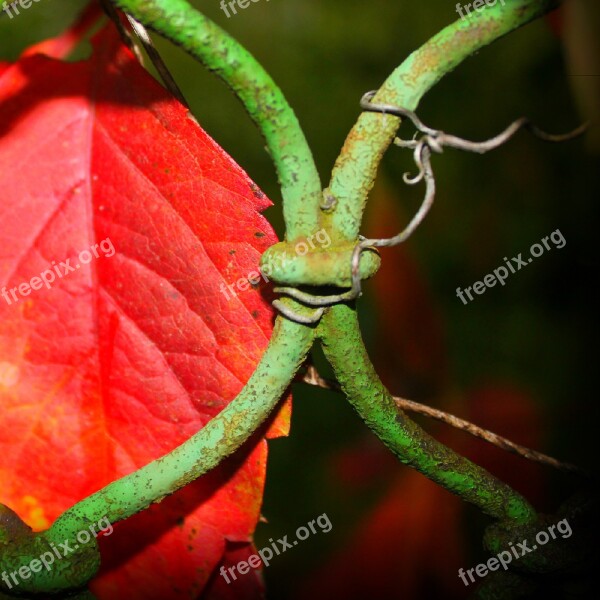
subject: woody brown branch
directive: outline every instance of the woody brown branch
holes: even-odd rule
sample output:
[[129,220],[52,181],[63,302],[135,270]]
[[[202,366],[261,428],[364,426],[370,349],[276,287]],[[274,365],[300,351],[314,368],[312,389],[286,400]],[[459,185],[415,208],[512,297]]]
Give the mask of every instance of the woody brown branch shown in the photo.
[[[570,463],[559,460],[540,452],[515,443],[497,434],[451,414],[411,400],[394,396],[394,400],[399,409],[405,411],[423,415],[437,420],[485,441],[499,448],[527,459],[565,472],[574,473],[584,477],[589,477],[588,473],[579,467]],[[315,386],[340,392],[340,386],[334,381],[328,380],[322,377],[313,365],[308,365],[306,373],[302,377],[300,381]]]

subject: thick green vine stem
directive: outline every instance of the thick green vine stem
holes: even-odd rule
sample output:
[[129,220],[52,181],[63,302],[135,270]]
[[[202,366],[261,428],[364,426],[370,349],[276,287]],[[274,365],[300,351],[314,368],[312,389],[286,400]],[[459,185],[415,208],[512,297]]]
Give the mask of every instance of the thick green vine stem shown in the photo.
[[279,88],[265,70],[247,50],[228,34],[184,0],[112,0],[113,4],[121,8],[150,29],[155,31],[179,46],[226,82],[240,100],[264,136],[277,171],[284,201],[283,209],[286,226],[286,238],[291,240],[312,234],[319,229],[319,205],[321,201],[321,183],[311,152],[297,118]]
[[[263,272],[269,273],[270,279],[280,284],[296,286],[301,285],[350,287],[352,283],[351,265],[355,244],[347,242],[326,248],[315,247],[302,255],[296,251],[297,244],[282,242],[269,247],[262,255],[260,264]],[[359,269],[361,279],[368,279],[376,273],[380,265],[380,257],[376,250],[368,249],[363,252],[360,258]],[[308,244],[304,242],[304,247],[308,248]]]
[[[47,531],[33,534],[21,524],[13,520],[5,507],[0,516],[0,573],[18,570],[51,549],[50,545],[76,539],[78,533],[103,519],[113,523],[129,517],[178,490],[213,468],[238,449],[267,418],[283,395],[313,344],[316,332],[310,328],[279,318],[269,345],[254,373],[238,396],[202,429],[187,441],[167,455],[116,481],[68,509]],[[20,583],[18,592],[44,592],[49,593],[83,587],[95,573],[100,561],[95,544],[90,543],[63,560],[56,562],[54,568],[37,573],[35,577]],[[8,593],[6,586],[0,579],[0,591]]]
[[[439,80],[475,52],[515,29],[546,13],[560,4],[560,0],[507,0],[492,6],[487,6],[485,11],[473,13],[471,18],[457,21],[444,29],[406,59],[387,79],[372,100],[375,103],[387,103],[415,111],[422,96],[433,87]],[[394,116],[364,112],[360,117],[348,136],[334,167],[327,194],[334,206],[327,214],[322,224],[335,240],[357,240],[368,195],[374,183],[380,161],[393,140],[401,120]]]
[[537,514],[526,500],[508,486],[496,479],[486,471],[448,448],[430,436],[398,409],[392,397],[380,380],[369,358],[363,343],[354,306],[339,305],[332,308],[323,318],[318,331],[325,354],[334,369],[338,382],[351,403],[366,423],[402,462],[414,468],[466,501],[475,505],[488,515],[496,519],[524,524],[535,521]]

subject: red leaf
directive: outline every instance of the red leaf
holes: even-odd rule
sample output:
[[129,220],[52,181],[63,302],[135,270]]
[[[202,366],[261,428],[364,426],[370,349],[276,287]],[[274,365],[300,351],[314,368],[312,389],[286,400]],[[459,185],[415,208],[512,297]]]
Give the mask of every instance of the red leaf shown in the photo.
[[[257,267],[260,255],[277,237],[260,212],[270,204],[245,173],[135,61],[110,29],[100,34],[90,61],[66,64],[40,55],[23,58],[0,75],[0,286],[5,296],[0,295],[0,499],[36,529],[48,527],[63,510],[107,484],[175,448],[215,416],[241,390],[263,352],[271,330],[272,310],[257,289],[224,294],[221,287],[242,279]],[[229,556],[228,543],[249,546],[260,511],[266,464],[266,445],[260,436],[220,468],[147,511],[116,527],[113,535],[102,539],[106,568],[92,588],[99,598],[186,598],[204,588],[218,566]],[[243,579],[237,598],[255,598],[259,586],[256,576]],[[44,271],[49,281],[54,268],[62,273],[41,290],[22,287]],[[288,402],[270,430],[276,435],[287,433],[290,406]],[[67,260],[81,266],[65,274]]]

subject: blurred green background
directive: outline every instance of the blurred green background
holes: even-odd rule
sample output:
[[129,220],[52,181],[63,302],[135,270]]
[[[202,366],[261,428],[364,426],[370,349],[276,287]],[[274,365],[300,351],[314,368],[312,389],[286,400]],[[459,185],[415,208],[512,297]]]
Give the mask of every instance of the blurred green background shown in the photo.
[[[394,352],[397,345],[427,348],[428,338],[421,338],[420,315],[383,314],[373,284],[366,284],[360,311],[366,339],[377,366],[383,361],[391,391],[443,407],[451,396],[464,398],[457,405],[467,409],[469,393],[479,388],[518,389],[531,405],[541,450],[592,469],[596,447],[597,274],[598,128],[584,139],[560,145],[544,144],[523,132],[501,149],[482,157],[451,150],[432,159],[439,189],[434,210],[408,245],[405,256],[426,287],[426,305],[436,313],[443,359],[432,359],[418,374],[404,367]],[[276,79],[297,113],[313,150],[324,184],[347,133],[359,114],[358,101],[364,92],[377,88],[404,57],[456,17],[455,2],[446,0],[412,1],[369,0],[260,0],[228,20],[216,0],[193,2],[246,46]],[[408,470],[390,461],[346,403],[334,393],[296,385],[291,438],[272,442],[264,514],[269,523],[259,525],[256,545],[260,547],[326,512],[334,527],[330,533],[316,535],[276,559],[265,573],[270,598],[297,598],[321,579],[318,569],[343,560],[343,550],[356,544],[358,534],[390,492],[390,480],[403,481]],[[574,64],[564,45],[581,44],[582,34],[563,14],[561,36],[559,19],[538,21],[478,53],[437,86],[423,101],[418,112],[427,124],[474,140],[490,137],[524,114],[549,132],[565,132],[597,113],[599,70]],[[157,38],[157,44],[202,126],[227,150],[275,202],[267,214],[281,236],[282,225],[277,182],[262,140],[229,90],[179,50]],[[58,33],[69,23],[82,3],[72,0],[43,0],[14,19],[0,16],[0,60],[13,60],[30,44]],[[423,190],[406,188],[400,176],[411,167],[410,156],[391,148],[380,169],[383,186],[375,190],[363,234],[378,238],[378,197],[392,198],[400,219],[414,212]],[[518,252],[528,255],[529,247],[558,228],[566,239],[566,247],[546,252],[527,268],[465,306],[456,298],[456,287],[468,287]],[[386,597],[438,597],[464,597],[465,592],[445,583],[435,563],[444,557],[424,556],[418,581],[439,578],[439,583],[406,588],[403,557],[414,550],[397,538],[399,586]],[[486,521],[470,508],[459,514],[461,564],[467,568],[485,558],[480,541]],[[536,498],[542,509],[553,510],[577,485],[576,479],[535,467],[535,476],[542,480]],[[365,546],[346,570],[365,580],[350,597],[363,597],[369,582],[385,576],[367,559],[378,550]],[[510,463],[513,485],[527,493],[529,477],[522,459]],[[404,339],[385,339],[389,324],[411,322]],[[430,431],[443,432],[444,428],[420,420]],[[408,280],[401,264],[396,273],[403,282]],[[506,457],[498,450],[495,460],[500,464]],[[409,501],[424,502],[416,491]],[[405,124],[403,135],[413,135]]]

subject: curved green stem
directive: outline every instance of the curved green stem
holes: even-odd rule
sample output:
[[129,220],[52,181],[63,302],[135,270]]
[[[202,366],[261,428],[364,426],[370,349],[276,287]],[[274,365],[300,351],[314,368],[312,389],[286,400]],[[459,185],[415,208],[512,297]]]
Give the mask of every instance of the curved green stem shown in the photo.
[[[561,0],[506,0],[506,4],[498,3],[494,6],[489,6],[482,12],[474,13],[472,18],[457,21],[444,29],[407,58],[388,78],[374,97],[372,102],[392,104],[414,111],[423,95],[433,87],[438,81],[476,51],[556,7]],[[394,116],[364,112],[359,118],[349,135],[333,170],[328,192],[337,202],[335,208],[328,216],[326,227],[331,228],[332,235],[339,239],[352,241],[357,239],[368,195],[374,183],[379,163],[393,139],[400,124],[400,119]]]
[[282,192],[286,234],[288,240],[310,235],[319,229],[319,206],[321,199],[321,183],[312,154],[296,117],[281,91],[265,70],[247,50],[227,33],[193,7],[185,0],[112,0],[114,4],[130,14],[148,28],[157,32],[182,48],[209,69],[217,74],[237,95],[264,136],[270,153],[276,167]]
[[[78,533],[105,518],[111,523],[127,518],[168,496],[213,468],[239,448],[268,417],[289,385],[311,347],[315,337],[315,330],[279,317],[270,343],[254,373],[238,396],[200,431],[170,453],[127,475],[81,501],[62,514],[49,530],[35,535],[25,544],[17,542],[25,536],[19,535],[16,540],[6,539],[0,530],[0,573],[4,571],[12,572],[28,564],[48,549],[50,543],[58,544],[67,540],[75,540]],[[74,588],[85,584],[93,574],[88,571],[96,566],[91,546],[85,561],[90,569],[75,570],[72,563],[78,559],[58,561],[52,570],[39,572],[34,579],[20,583],[19,591],[49,592]]]
[[75,515],[92,521],[107,516],[111,522],[124,519],[146,508],[201,476],[237,450],[268,417],[288,387],[311,347],[315,336],[314,330],[282,318],[278,318],[270,343],[255,371],[238,396],[196,434],[169,454],[116,481],[69,509],[54,525]]
[[339,305],[334,307],[324,316],[318,332],[321,338],[325,355],[333,367],[338,381],[351,403],[366,423],[402,462],[414,468],[445,488],[478,507],[485,513],[496,519],[527,523],[536,520],[536,513],[526,500],[508,486],[495,478],[485,470],[445,446],[430,436],[398,409],[392,397],[379,378],[364,348],[354,306]]

